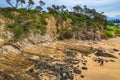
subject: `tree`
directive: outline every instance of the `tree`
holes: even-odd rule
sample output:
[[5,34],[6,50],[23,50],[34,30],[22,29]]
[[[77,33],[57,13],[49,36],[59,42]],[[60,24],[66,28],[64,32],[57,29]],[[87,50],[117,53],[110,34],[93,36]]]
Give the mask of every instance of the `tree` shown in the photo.
[[27,9],[29,10],[33,7],[31,6],[35,4],[33,0],[29,0],[28,3]]
[[17,1],[12,2],[12,0],[6,0],[7,3],[13,8],[17,9],[19,5],[20,0],[15,0]]
[[62,13],[65,11],[66,7],[65,5],[61,5],[60,8]]
[[75,13],[80,14],[81,13],[82,14],[83,9],[79,6],[81,5],[76,5],[78,6],[74,6],[73,9]]
[[22,3],[23,4],[25,4],[25,0],[20,0],[22,9],[23,7]]
[[59,8],[60,10],[60,6],[58,5],[52,5],[52,7],[55,13],[59,13],[60,12]]
[[41,7],[45,5],[45,1],[44,3],[42,0],[39,1],[40,6],[36,6],[36,10],[41,12],[43,8]]
[[42,1],[42,0],[39,1],[41,8],[44,4],[45,6],[45,2]]
[[42,7],[38,6],[36,6],[35,10],[41,12],[42,11]]
[[49,12],[50,13],[54,14],[55,12],[53,8],[51,7],[47,7],[47,9]]

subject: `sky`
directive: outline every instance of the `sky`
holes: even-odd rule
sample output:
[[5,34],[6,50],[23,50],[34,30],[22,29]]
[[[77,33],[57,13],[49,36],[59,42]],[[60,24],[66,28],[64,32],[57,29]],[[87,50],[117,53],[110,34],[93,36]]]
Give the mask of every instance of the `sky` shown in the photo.
[[[87,5],[88,8],[95,9],[99,12],[104,12],[104,14],[108,17],[113,17],[111,18],[116,17],[120,17],[120,0],[42,0],[47,3],[46,4],[44,7],[49,6],[53,5],[51,4],[62,5],[62,4],[66,5],[69,10],[71,10],[73,6],[78,5],[82,5],[80,6]],[[9,5],[5,2],[7,0],[2,0],[0,3],[0,7],[5,7]],[[37,3],[38,1],[40,0],[33,0]],[[12,0],[14,1],[16,0]],[[35,4],[37,5],[39,4]]]

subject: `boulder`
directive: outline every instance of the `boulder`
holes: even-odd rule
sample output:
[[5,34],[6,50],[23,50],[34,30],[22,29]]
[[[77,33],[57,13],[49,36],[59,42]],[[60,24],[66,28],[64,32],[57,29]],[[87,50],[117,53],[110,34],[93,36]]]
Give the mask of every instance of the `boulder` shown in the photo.
[[79,70],[76,66],[73,70],[73,72],[77,74],[81,74],[82,73],[81,70]]

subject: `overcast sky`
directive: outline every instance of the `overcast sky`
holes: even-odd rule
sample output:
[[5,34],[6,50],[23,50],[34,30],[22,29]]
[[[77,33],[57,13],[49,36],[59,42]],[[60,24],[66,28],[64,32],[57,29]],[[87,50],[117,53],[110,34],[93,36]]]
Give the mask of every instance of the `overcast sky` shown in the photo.
[[[87,5],[87,7],[96,9],[96,10],[100,12],[104,12],[105,14],[106,15],[110,17],[114,17],[119,16],[120,18],[120,0],[42,0],[46,2],[46,6],[51,6],[53,4],[62,5],[62,4],[66,5],[69,10],[71,10],[72,7],[79,4],[79,5],[84,6],[82,5]],[[4,7],[8,6],[5,1],[7,0],[1,0],[0,5],[0,7]],[[35,0],[33,1],[37,2],[40,0]],[[12,0],[14,1],[16,0]]]

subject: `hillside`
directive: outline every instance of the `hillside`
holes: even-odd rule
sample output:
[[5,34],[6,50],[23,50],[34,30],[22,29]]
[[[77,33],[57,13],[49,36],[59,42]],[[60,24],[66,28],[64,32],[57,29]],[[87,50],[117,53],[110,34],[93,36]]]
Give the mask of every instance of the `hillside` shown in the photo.
[[[10,42],[15,41],[15,42],[22,39],[26,37],[32,36],[34,34],[44,35],[45,36],[49,34],[49,37],[56,39],[60,39],[60,40],[73,38],[76,39],[83,39],[96,40],[94,39],[100,40],[101,38],[105,38],[106,34],[105,33],[104,27],[105,29],[104,20],[103,22],[95,21],[94,18],[90,18],[90,17],[83,14],[72,13],[66,12],[68,13],[54,13],[54,14],[51,12],[47,13],[45,12],[41,13],[33,10],[30,10],[28,11],[24,9],[20,9],[16,10],[9,8],[1,8],[0,11],[1,21],[0,19],[1,29],[2,27],[1,31],[3,31],[3,30],[8,33],[7,34],[6,34],[2,33],[1,32],[1,36],[7,37],[5,38],[8,39],[7,35],[8,34],[9,36],[9,40]],[[97,14],[100,16],[100,14],[96,13]],[[95,17],[94,14],[93,16]]]

